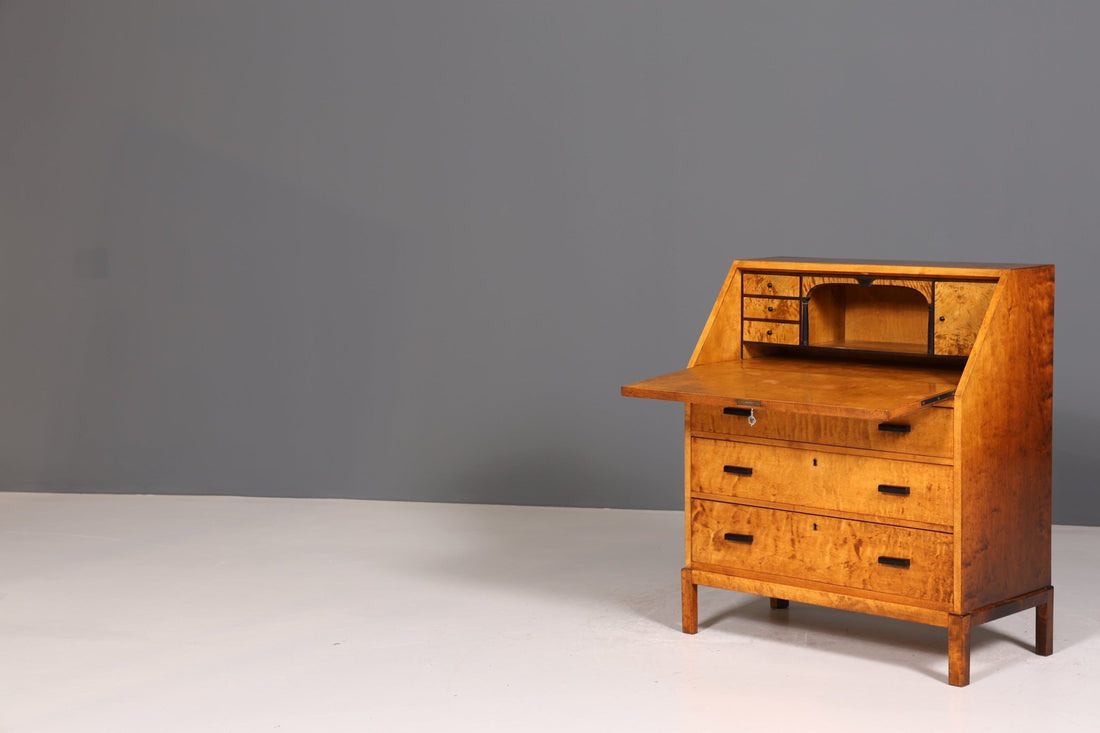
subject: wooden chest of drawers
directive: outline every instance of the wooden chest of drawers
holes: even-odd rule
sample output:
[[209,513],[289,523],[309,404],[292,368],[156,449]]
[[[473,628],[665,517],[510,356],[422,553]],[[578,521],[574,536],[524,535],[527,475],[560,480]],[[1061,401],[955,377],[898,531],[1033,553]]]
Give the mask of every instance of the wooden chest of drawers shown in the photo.
[[698,584],[770,596],[775,609],[795,600],[947,627],[950,684],[969,684],[969,634],[972,626],[1025,609],[1036,608],[1036,652],[1052,653],[1053,589],[1050,584],[1050,531],[1053,272],[1052,266],[877,263],[777,259],[735,262],[686,369],[622,387],[623,395],[685,402],[685,567],[682,574],[683,628],[696,633]]

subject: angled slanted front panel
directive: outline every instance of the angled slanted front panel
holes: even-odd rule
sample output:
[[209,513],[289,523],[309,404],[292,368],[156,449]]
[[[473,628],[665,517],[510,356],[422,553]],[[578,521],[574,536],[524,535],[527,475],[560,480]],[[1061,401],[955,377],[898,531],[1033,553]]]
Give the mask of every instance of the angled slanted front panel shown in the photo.
[[688,367],[723,361],[737,360],[741,359],[741,279],[738,263],[734,262],[729,271],[722,289],[713,307],[688,364]]

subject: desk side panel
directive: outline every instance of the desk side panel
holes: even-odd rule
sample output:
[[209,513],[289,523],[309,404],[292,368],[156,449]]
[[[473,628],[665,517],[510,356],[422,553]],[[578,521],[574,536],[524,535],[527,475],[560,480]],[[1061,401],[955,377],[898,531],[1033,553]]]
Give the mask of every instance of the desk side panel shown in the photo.
[[716,362],[740,360],[742,327],[741,316],[741,290],[742,286],[739,263],[734,262],[727,275],[723,288],[714,305],[688,364],[689,367]]
[[956,511],[956,612],[965,612],[1051,585],[1051,505],[1054,267],[1046,266],[1003,273],[959,384],[955,399]]

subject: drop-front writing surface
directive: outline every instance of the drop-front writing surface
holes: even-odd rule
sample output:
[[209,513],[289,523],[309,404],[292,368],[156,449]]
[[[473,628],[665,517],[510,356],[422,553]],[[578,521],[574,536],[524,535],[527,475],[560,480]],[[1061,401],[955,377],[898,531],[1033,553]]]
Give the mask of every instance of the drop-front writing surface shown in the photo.
[[872,262],[777,259],[734,262],[686,369],[623,386],[622,395],[685,402],[685,565],[682,575],[683,624],[685,632],[696,633],[698,584],[770,596],[775,609],[795,600],[948,627],[948,681],[955,686],[969,684],[969,631],[976,625],[1025,609],[1036,608],[1036,652],[1052,653],[1053,590],[1050,584],[1051,415],[1054,272],[1053,266]]

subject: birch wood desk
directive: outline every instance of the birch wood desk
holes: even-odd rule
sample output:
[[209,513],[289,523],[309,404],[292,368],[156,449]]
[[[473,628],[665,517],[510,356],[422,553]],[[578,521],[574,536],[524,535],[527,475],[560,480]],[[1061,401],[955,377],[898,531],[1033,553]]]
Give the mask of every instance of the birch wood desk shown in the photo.
[[947,627],[950,685],[968,685],[971,628],[1012,613],[1035,608],[1036,653],[1052,654],[1053,602],[1050,561],[1054,267],[1050,266],[875,262],[778,258],[734,262],[686,369],[624,386],[622,395],[685,402],[685,566],[682,572],[683,631],[697,633],[697,585],[703,585],[770,596],[773,608],[786,608],[791,600]]

